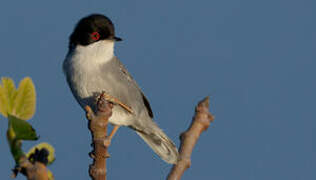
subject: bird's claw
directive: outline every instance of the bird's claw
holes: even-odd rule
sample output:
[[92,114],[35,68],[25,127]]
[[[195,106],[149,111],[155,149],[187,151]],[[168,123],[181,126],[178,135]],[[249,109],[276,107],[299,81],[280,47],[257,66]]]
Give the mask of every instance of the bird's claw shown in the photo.
[[108,101],[114,104],[118,104],[119,105],[124,109],[129,112],[129,113],[134,114],[133,110],[127,105],[123,103],[118,99],[114,97],[103,91],[100,95],[98,99],[103,98]]

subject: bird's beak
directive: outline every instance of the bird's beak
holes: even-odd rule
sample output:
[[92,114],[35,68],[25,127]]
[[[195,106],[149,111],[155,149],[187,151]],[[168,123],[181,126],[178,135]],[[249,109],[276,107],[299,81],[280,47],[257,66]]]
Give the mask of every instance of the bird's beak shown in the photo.
[[122,41],[122,39],[118,37],[117,37],[112,38],[116,41]]

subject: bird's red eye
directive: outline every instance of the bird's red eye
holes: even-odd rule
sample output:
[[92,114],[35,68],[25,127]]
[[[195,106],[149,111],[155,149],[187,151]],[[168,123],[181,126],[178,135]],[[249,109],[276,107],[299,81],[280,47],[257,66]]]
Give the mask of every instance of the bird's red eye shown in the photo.
[[93,32],[92,34],[91,32],[91,37],[92,39],[97,41],[98,39],[99,41],[100,35],[98,32]]

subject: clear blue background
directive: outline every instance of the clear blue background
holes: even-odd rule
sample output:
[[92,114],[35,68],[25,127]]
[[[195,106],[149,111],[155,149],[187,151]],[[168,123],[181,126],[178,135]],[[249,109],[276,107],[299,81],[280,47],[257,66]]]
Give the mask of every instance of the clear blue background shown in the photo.
[[[242,0],[185,1],[181,0],[170,1],[166,0],[152,1],[143,0],[87,1],[0,1],[0,76],[10,76],[17,82],[26,76],[32,77],[36,86],[37,94],[37,112],[31,122],[40,136],[40,141],[50,142],[56,149],[56,161],[50,168],[57,179],[73,179],[84,180],[88,179],[88,165],[92,160],[87,156],[90,151],[90,136],[84,114],[73,98],[64,78],[61,68],[67,50],[68,38],[76,22],[81,18],[91,13],[103,13],[114,21],[118,36],[125,40],[116,44],[116,53],[141,86],[151,103],[157,122],[174,141],[179,146],[178,134],[187,128],[191,120],[194,107],[198,101],[207,95],[211,95],[211,110],[216,116],[215,122],[201,137],[193,153],[192,167],[185,173],[183,179],[194,179],[227,180],[233,179],[248,180],[311,180],[316,179],[316,128],[315,114],[316,100],[316,61],[316,0],[268,0],[264,1]],[[164,179],[171,166],[159,159],[134,132],[122,127],[116,136],[110,149],[111,157],[108,161],[108,179]],[[7,119],[0,117],[0,179],[9,179],[14,163],[9,151],[5,136]],[[38,142],[25,142],[23,146],[26,150]],[[25,179],[22,175],[16,179]]]

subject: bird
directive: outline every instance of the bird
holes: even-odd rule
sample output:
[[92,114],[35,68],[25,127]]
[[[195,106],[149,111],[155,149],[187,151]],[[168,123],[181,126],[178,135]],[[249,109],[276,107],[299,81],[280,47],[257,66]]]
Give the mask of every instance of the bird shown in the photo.
[[104,15],[100,14],[91,14],[79,20],[69,38],[68,52],[63,63],[63,69],[66,80],[74,97],[82,108],[88,105],[93,108],[96,108],[96,98],[103,92],[117,100],[117,103],[113,104],[112,115],[108,120],[113,126],[112,136],[120,126],[125,126],[130,128],[136,132],[162,160],[170,164],[176,164],[179,158],[179,154],[175,145],[171,139],[163,132],[154,121],[153,111],[148,100],[134,79],[114,53],[114,47],[115,43],[123,40],[115,35],[114,25],[110,19]]

